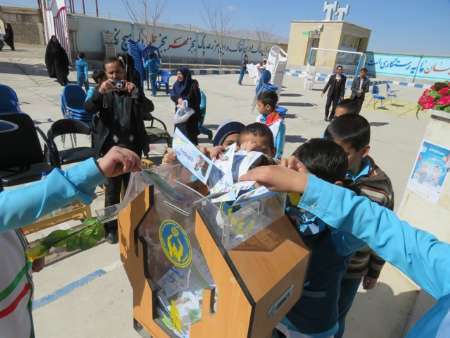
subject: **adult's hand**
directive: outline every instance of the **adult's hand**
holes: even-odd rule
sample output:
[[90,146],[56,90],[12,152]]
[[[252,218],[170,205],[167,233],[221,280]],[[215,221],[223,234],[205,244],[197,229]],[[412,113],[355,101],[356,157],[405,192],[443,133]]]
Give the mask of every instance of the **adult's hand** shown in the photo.
[[308,178],[307,174],[278,165],[273,165],[269,166],[264,166],[253,169],[240,177],[240,181],[255,181],[259,184],[264,186],[273,191],[303,193],[306,188]]
[[126,173],[133,172],[141,170],[141,161],[139,157],[133,152],[127,149],[115,146],[109,150],[104,157],[98,159],[97,162],[100,169],[105,177],[113,177],[121,175]]
[[123,87],[129,92],[127,93],[131,93],[136,87],[134,83],[130,82],[126,82],[125,86]]
[[99,92],[102,94],[106,94],[104,93],[111,91],[115,89],[115,86],[113,80],[109,79],[103,82],[102,83],[99,88]]

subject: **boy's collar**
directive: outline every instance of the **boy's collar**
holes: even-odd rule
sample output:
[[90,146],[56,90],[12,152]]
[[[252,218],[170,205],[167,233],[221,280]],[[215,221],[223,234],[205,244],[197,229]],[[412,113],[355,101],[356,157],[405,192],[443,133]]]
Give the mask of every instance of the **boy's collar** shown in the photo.
[[350,179],[354,182],[361,178],[362,177],[369,176],[370,173],[372,169],[372,164],[370,158],[367,156],[362,160],[360,169],[358,173],[354,175],[351,171],[347,171],[346,179]]

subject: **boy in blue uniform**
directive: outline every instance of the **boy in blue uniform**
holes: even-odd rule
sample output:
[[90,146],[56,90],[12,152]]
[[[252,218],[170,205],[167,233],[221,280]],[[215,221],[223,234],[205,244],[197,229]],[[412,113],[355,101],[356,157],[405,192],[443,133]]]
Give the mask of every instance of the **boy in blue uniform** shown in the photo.
[[[375,202],[392,210],[394,206],[394,194],[391,182],[388,176],[380,169],[369,155],[370,145],[370,123],[363,117],[356,114],[347,114],[333,120],[325,131],[325,138],[332,140],[341,146],[348,156],[349,170],[346,176],[349,185],[359,194],[366,196]],[[335,337],[342,338],[345,328],[345,319],[356,296],[360,284],[362,283],[364,289],[369,290],[374,288],[384,264],[384,260],[374,253],[367,245],[355,253],[352,257],[341,284],[339,303],[339,330]]]
[[363,196],[358,196],[350,190],[326,182],[312,175],[299,171],[301,164],[295,159],[281,162],[288,167],[276,166],[269,166],[259,167],[240,177],[241,181],[255,181],[267,187],[273,191],[283,191],[303,194],[300,201],[299,206],[324,221],[328,226],[341,231],[350,233],[367,243],[378,255],[398,268],[438,301],[420,320],[419,320],[406,336],[406,338],[437,338],[450,336],[450,244],[440,241],[430,233],[413,227],[406,222],[401,220],[390,210],[374,202]]
[[[300,299],[294,306],[282,322],[288,329],[303,337],[331,337],[338,331],[338,304],[340,284],[347,267],[349,254],[365,244],[352,236],[329,228],[324,221],[298,206],[300,198],[298,194],[290,194],[287,210],[287,214],[297,227],[305,243],[311,251],[311,255],[302,295]],[[311,139],[296,150],[293,155],[301,164],[299,170],[306,173],[311,172],[328,182],[342,185],[345,179],[348,163],[346,155],[341,147],[332,141],[321,139]]]
[[275,159],[280,159],[283,153],[285,140],[286,126],[283,118],[276,110],[277,105],[278,101],[278,96],[276,92],[272,91],[264,91],[259,94],[257,98],[257,108],[260,114],[257,118],[257,122],[262,123],[269,127],[273,134],[275,145],[276,152],[275,153]]
[[85,59],[85,54],[82,52],[80,52],[76,61],[75,64],[77,72],[77,82],[80,87],[84,85],[86,93],[89,89],[88,70],[88,65]]

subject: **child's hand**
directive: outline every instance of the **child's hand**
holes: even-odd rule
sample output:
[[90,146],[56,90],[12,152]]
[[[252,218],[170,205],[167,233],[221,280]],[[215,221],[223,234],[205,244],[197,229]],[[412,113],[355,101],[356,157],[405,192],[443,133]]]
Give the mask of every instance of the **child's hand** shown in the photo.
[[44,268],[45,264],[45,257],[40,257],[42,258],[35,259],[32,264],[32,272],[39,272]]
[[273,165],[269,166],[262,166],[251,170],[242,176],[240,177],[240,181],[255,181],[259,184],[264,186],[273,191],[303,193],[306,188],[308,178],[307,174],[303,173],[278,165]]
[[281,159],[279,164],[284,167],[297,171],[299,171],[303,166],[303,164],[294,156],[289,156],[291,157]]
[[372,277],[366,276],[364,276],[363,281],[363,287],[365,290],[369,290],[373,289],[376,285],[377,281],[377,279]]
[[212,148],[204,147],[205,148],[201,151],[211,159],[217,159],[221,158],[226,149],[224,146],[217,146]]
[[177,159],[176,154],[174,150],[170,148],[167,148],[166,152],[163,157],[162,160],[162,164],[166,164],[165,165],[169,164],[173,164],[175,163]]

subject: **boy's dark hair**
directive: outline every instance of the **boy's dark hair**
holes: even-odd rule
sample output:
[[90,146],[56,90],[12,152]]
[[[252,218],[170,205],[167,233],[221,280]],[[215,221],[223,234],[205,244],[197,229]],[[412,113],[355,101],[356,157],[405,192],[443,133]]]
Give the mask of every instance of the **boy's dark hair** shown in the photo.
[[330,123],[325,131],[324,137],[329,140],[338,141],[348,144],[354,149],[358,151],[370,144],[370,124],[363,116],[354,114],[346,114],[335,119]]
[[85,53],[84,52],[80,52],[78,55],[80,59],[84,59],[85,57]]
[[104,60],[104,68],[107,64],[116,63],[116,62],[121,65],[122,68],[126,68],[125,67],[123,63],[119,58],[115,57],[109,57]]
[[338,65],[337,64],[336,69],[339,68],[343,69],[343,66],[342,65]]
[[266,139],[272,149],[275,149],[274,140],[273,134],[269,127],[262,123],[256,122],[248,125],[243,128],[240,135],[248,133],[252,134],[256,136],[262,137]]
[[369,70],[365,67],[364,67],[359,70],[362,71],[363,71],[367,73],[368,71]]
[[308,171],[320,178],[328,182],[333,183],[337,181],[344,181],[348,167],[348,159],[342,147],[330,140],[314,138],[299,146],[293,154],[297,159],[301,161]]
[[100,83],[102,79],[106,79],[106,74],[104,70],[94,70],[92,76],[93,79],[96,84]]
[[358,106],[356,101],[351,99],[342,99],[337,106],[338,107],[340,107],[346,109],[348,115],[349,114],[358,114]]
[[276,92],[272,91],[265,91],[263,92],[262,92],[258,95],[257,100],[262,102],[265,105],[263,106],[268,105],[274,109],[275,109],[278,102],[278,96]]

